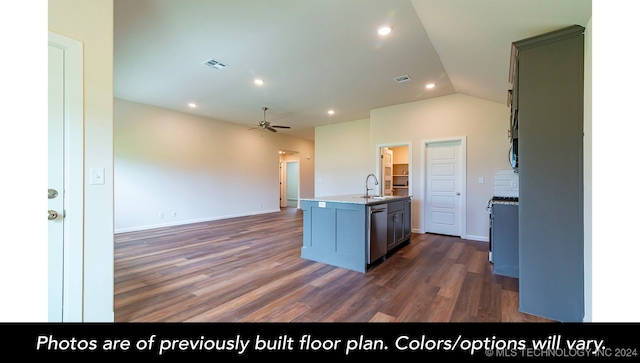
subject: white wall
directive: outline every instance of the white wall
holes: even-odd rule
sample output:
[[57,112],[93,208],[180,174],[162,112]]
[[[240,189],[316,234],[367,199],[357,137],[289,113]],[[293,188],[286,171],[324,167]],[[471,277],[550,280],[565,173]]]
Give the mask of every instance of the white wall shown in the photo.
[[[48,0],[48,14],[49,30],[80,41],[84,43],[84,63],[85,159],[84,262],[84,305],[83,320],[88,322],[113,321],[113,288],[114,280],[113,260],[113,100],[113,0],[82,1],[78,0]],[[90,185],[88,171],[94,167],[105,168],[105,185]]]
[[367,174],[376,172],[375,155],[371,155],[369,151],[370,139],[370,128],[368,118],[349,122],[316,127],[315,132],[315,148],[316,152],[315,173],[315,197],[350,194],[364,193]]
[[[467,148],[467,160],[466,179],[467,187],[466,199],[467,209],[466,238],[488,241],[489,219],[486,208],[487,201],[493,196],[492,182],[494,173],[501,169],[509,169],[507,154],[509,147],[507,134],[509,119],[509,109],[506,104],[500,104],[460,94],[448,96],[371,110],[371,134],[370,155],[377,154],[376,145],[401,142],[410,142],[412,166],[410,173],[410,192],[412,196],[412,228],[424,231],[422,224],[425,193],[420,188],[420,180],[424,166],[421,162],[425,139],[437,139],[451,137],[466,136]],[[484,184],[479,183],[479,177],[484,177]],[[376,163],[374,158],[371,163]]]
[[[47,298],[48,294],[48,220],[43,217],[48,203],[43,193],[48,177],[48,156],[47,68],[44,63],[48,53],[46,45],[48,35],[44,25],[48,16],[46,6],[34,6],[34,2],[4,2],[0,14],[0,27],[3,31],[2,42],[5,52],[1,62],[0,75],[4,92],[0,100],[4,121],[0,137],[0,156],[3,176],[0,180],[0,190],[4,191],[0,211],[0,289],[2,296],[0,300],[0,322],[46,322],[48,318]],[[29,122],[15,122],[22,119]],[[5,340],[7,347],[11,344]]]
[[[620,66],[621,57],[610,56],[634,41],[636,32],[635,19],[639,2],[629,1],[605,2],[593,1],[596,29],[592,29],[592,22],[587,23],[586,40],[586,55],[593,56],[593,62],[585,63],[585,92],[592,92],[593,99],[585,93],[585,287],[585,320],[596,322],[640,322],[640,294],[636,287],[640,269],[638,258],[640,254],[640,245],[634,231],[638,221],[637,207],[640,203],[640,196],[635,189],[635,177],[631,177],[632,183],[619,183],[613,176],[617,170],[634,172],[637,168],[634,162],[639,154],[635,139],[639,133],[637,119],[629,109],[618,105],[634,105],[638,102],[635,88],[640,80],[640,68]],[[624,76],[611,77],[611,69],[624,69]],[[611,198],[612,190],[620,191],[620,197]],[[592,163],[587,170],[588,157]],[[591,180],[587,183],[587,171]],[[596,55],[591,53],[596,48]]]
[[[378,165],[377,146],[386,144],[411,143],[412,163],[410,190],[413,197],[412,228],[421,230],[422,212],[424,193],[420,188],[422,142],[426,139],[467,136],[467,238],[488,241],[489,221],[486,204],[493,194],[493,174],[499,170],[509,168],[507,155],[509,146],[507,135],[509,110],[506,104],[500,104],[458,94],[372,110],[370,119],[324,126],[316,128],[316,195],[321,196],[360,193],[364,191],[365,179],[368,173],[376,172]],[[484,177],[484,184],[478,184],[479,177]]]
[[115,173],[115,231],[121,232],[212,220],[238,216],[279,211],[279,150],[297,151],[300,156],[300,197],[313,197],[314,144],[310,141],[294,138],[257,129],[249,130],[245,127],[198,116],[169,110],[115,98],[114,151]]

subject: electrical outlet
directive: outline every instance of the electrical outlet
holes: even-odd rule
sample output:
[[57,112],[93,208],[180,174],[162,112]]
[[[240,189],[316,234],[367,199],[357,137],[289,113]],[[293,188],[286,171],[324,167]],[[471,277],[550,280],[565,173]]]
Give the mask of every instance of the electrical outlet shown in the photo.
[[172,213],[172,217],[176,217],[177,213],[175,211],[173,212]]
[[159,213],[159,218],[164,218],[164,213],[162,212]]

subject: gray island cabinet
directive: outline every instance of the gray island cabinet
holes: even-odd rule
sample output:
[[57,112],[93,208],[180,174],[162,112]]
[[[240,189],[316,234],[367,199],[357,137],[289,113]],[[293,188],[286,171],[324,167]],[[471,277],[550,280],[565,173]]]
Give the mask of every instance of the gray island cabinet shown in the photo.
[[303,244],[300,257],[360,272],[366,272],[374,263],[385,259],[388,253],[411,239],[411,196],[362,197],[361,195],[342,195],[312,199],[301,199],[301,207],[303,211]]

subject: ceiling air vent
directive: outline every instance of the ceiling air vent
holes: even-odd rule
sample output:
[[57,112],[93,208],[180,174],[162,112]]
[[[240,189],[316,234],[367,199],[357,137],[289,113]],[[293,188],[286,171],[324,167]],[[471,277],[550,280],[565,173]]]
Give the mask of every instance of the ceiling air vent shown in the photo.
[[211,58],[201,63],[211,68],[218,69],[222,69],[227,67],[227,65],[220,62],[212,58]]
[[401,76],[394,78],[396,82],[400,83],[410,81],[411,79],[408,75],[405,75]]

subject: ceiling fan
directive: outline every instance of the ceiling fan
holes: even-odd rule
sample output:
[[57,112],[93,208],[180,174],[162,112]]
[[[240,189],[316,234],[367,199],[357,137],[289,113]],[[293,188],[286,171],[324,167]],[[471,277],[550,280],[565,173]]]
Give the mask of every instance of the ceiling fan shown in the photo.
[[263,120],[258,123],[258,127],[269,130],[273,132],[277,132],[278,131],[274,128],[290,129],[290,126],[272,125],[270,122],[266,121],[266,111],[269,109],[266,107],[262,107],[263,112],[264,116]]

